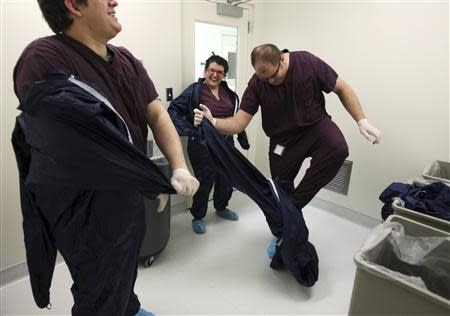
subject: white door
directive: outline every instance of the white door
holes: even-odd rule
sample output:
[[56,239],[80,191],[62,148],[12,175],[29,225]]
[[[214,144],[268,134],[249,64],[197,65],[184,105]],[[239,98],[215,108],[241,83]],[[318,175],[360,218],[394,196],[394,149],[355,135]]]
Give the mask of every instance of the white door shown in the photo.
[[[250,53],[248,49],[248,33],[249,13],[247,9],[243,9],[243,17],[239,18],[217,15],[216,8],[218,4],[207,1],[198,1],[194,2],[188,1],[183,1],[181,10],[182,20],[182,30],[183,54],[182,58],[183,76],[182,84],[185,88],[196,79],[196,47],[195,28],[200,24],[210,24],[214,26],[223,26],[224,30],[222,37],[216,40],[221,42],[223,47],[234,45],[234,40],[232,34],[228,34],[231,37],[227,39],[227,33],[226,29],[233,29],[237,30],[236,73],[236,93],[241,97],[249,78],[251,66],[250,63]],[[201,43],[204,46],[208,43]],[[221,56],[227,59],[228,56]]]
[[227,26],[196,21],[195,24],[195,53],[195,63],[194,61],[195,69],[194,80],[203,77],[205,65],[205,61],[212,55],[218,55],[226,59],[228,62],[229,67],[227,75],[224,80],[226,81],[231,90],[236,91],[237,69],[238,43],[238,28],[233,26]]

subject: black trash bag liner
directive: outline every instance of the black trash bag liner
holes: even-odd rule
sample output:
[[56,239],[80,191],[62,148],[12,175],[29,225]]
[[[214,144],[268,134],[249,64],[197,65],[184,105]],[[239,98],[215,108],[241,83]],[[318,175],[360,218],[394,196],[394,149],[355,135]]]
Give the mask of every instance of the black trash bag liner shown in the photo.
[[432,292],[450,300],[450,237],[413,237],[405,234],[403,226],[398,223],[389,223],[382,226],[384,230],[380,232],[380,228],[373,230],[378,233],[379,237],[374,236],[372,246],[369,241],[365,247],[367,250],[362,252],[361,256],[368,262],[376,265],[385,272],[404,279],[420,287],[425,287]]

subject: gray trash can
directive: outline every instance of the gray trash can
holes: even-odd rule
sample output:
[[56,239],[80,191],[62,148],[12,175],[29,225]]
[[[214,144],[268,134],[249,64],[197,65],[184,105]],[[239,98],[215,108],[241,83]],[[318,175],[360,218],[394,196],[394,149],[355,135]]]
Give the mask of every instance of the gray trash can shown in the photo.
[[[392,203],[393,214],[408,218],[413,220],[450,233],[450,221],[437,217],[426,214],[422,212],[417,211],[404,207],[405,201],[397,197],[395,197]],[[439,168],[439,163],[435,161],[425,169],[424,174],[426,173],[430,176],[426,179],[418,177],[413,178],[407,181],[407,184],[413,185],[416,188],[420,188],[429,185],[438,181],[430,178],[432,173],[437,176],[438,170],[443,170],[446,168]],[[450,187],[450,182],[447,183],[443,182]]]
[[450,221],[436,217],[432,216],[416,211],[406,208],[402,204],[402,200],[398,199],[395,199],[392,204],[393,213],[396,215],[402,216],[435,228],[450,233]]
[[[146,224],[146,233],[143,240],[140,252],[140,261],[148,268],[153,262],[156,255],[163,251],[167,244],[170,236],[170,220],[171,216],[170,197],[163,211],[157,212],[158,200],[150,200],[144,197]],[[163,157],[151,159],[167,177],[170,177],[170,168],[167,159]]]
[[436,160],[426,167],[422,175],[424,178],[429,180],[436,181],[440,181],[450,185],[450,163],[448,162]]
[[[355,255],[354,259],[357,267],[348,315],[441,315],[446,316],[450,315],[450,300],[433,292],[427,288],[411,281],[408,277],[393,271],[385,265],[381,266],[368,259],[366,255],[368,250],[364,248]],[[415,238],[426,237],[450,238],[450,233],[395,215],[391,215],[385,223],[399,223],[404,227],[404,234]],[[450,259],[450,254],[445,253],[441,257],[443,264],[438,264],[439,270],[443,270],[448,279],[450,273],[450,266],[448,263]],[[370,236],[367,242],[375,244],[379,241],[385,239],[382,233],[378,233]],[[385,259],[387,255],[387,251],[377,251],[378,257]],[[448,285],[444,285],[445,291],[448,291]]]

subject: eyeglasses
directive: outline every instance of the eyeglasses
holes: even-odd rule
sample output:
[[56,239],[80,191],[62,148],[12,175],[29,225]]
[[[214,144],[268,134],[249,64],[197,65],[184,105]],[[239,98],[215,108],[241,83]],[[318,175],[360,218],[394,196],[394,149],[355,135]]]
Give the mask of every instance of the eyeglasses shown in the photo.
[[210,68],[206,70],[208,71],[207,72],[211,75],[213,75],[215,72],[217,76],[223,76],[225,75],[224,71],[211,68]]
[[278,73],[281,65],[281,60],[280,60],[277,67],[276,71],[270,76],[266,78],[259,77],[260,80],[267,82],[271,80],[276,79]]

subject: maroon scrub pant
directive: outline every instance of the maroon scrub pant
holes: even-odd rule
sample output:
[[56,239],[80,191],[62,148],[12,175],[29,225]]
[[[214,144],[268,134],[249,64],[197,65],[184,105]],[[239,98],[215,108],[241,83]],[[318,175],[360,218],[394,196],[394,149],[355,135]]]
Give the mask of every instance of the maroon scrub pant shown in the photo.
[[306,158],[311,157],[311,163],[299,185],[293,191],[292,196],[295,204],[300,210],[312,200],[319,190],[330,182],[335,176],[339,170],[348,154],[348,146],[342,133],[334,122],[330,118],[325,118],[293,137],[287,142],[283,154],[279,155],[273,152],[277,144],[276,139],[271,139],[270,144],[269,158],[271,174],[273,178],[278,178],[286,182],[288,187],[294,188],[294,180],[298,173],[302,164]]

